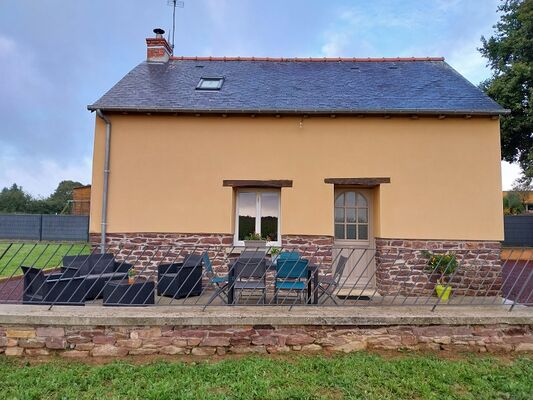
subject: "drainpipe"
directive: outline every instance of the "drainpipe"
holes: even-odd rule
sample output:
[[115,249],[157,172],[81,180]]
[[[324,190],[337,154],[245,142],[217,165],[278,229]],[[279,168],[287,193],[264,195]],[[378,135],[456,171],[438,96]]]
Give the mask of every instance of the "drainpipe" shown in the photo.
[[101,240],[100,249],[101,253],[105,253],[106,245],[107,217],[108,190],[110,155],[111,124],[111,121],[103,113],[99,108],[96,111],[97,116],[101,118],[105,122],[106,126],[105,143],[105,154],[103,176],[103,189],[102,200],[101,223]]

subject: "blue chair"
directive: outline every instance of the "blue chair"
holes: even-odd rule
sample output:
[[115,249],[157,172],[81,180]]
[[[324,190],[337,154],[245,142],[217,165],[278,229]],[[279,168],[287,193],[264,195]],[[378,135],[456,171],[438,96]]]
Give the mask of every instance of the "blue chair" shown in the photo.
[[216,274],[214,270],[211,262],[207,252],[203,252],[202,258],[203,264],[206,270],[206,274],[209,279],[209,285],[215,286],[215,292],[211,298],[208,302],[208,304],[212,302],[214,298],[219,297],[225,302],[227,302],[227,298],[223,298],[224,290],[227,286],[229,282],[229,278],[228,275],[224,275],[220,276]]
[[286,261],[298,261],[300,258],[300,253],[297,251],[284,251],[279,254],[276,263],[280,263]]
[[288,290],[290,294],[292,292],[297,294],[297,298],[304,295],[307,289],[308,269],[309,260],[299,258],[295,260],[296,259],[279,260],[277,261],[275,286],[274,301],[278,303],[278,294],[280,290]]

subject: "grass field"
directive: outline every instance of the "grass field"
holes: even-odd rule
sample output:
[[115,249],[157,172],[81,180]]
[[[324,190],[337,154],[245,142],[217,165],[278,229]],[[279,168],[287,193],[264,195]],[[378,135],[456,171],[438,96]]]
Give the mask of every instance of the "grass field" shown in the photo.
[[142,365],[135,365],[124,362],[115,362],[105,365],[90,365],[60,361],[43,364],[29,365],[20,360],[0,358],[0,398],[5,399],[208,399],[446,399],[504,399],[529,400],[533,398],[533,360],[525,357],[512,360],[474,356],[461,359],[440,359],[434,356],[408,354],[392,358],[363,353],[355,353],[327,358],[322,356],[279,357],[275,358],[259,357],[234,358],[216,362],[174,362],[160,361]]
[[14,274],[17,275],[23,273],[20,269],[21,265],[38,267],[39,268],[54,268],[61,265],[62,257],[67,255],[90,254],[90,248],[89,244],[65,244],[21,243],[6,243],[0,242],[0,277],[10,276]]

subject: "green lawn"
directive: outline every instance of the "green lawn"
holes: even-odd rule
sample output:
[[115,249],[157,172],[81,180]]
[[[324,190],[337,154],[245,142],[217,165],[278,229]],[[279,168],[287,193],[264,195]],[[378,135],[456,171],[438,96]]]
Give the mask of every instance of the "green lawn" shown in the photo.
[[533,360],[525,357],[512,361],[486,357],[473,356],[458,360],[440,359],[434,356],[408,354],[393,358],[383,358],[378,355],[356,353],[327,358],[322,356],[307,356],[275,358],[261,357],[234,358],[216,362],[171,362],[161,361],[140,365],[118,362],[98,366],[58,361],[42,364],[29,365],[20,360],[0,358],[0,399],[207,399],[440,399],[533,399]]
[[10,276],[14,274],[21,274],[22,272],[19,267],[22,265],[43,268],[54,268],[60,265],[63,256],[67,255],[90,254],[90,245],[82,243],[78,244],[67,244],[19,243],[8,243],[0,242],[0,277]]

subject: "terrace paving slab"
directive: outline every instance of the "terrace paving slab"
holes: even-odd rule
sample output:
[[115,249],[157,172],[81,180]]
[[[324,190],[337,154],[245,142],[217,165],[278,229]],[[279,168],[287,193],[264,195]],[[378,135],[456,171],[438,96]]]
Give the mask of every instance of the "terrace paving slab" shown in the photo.
[[432,312],[430,307],[420,306],[344,307],[301,307],[275,306],[217,306],[209,307],[204,310],[200,307],[187,306],[129,307],[103,307],[95,305],[81,306],[55,306],[49,311],[49,306],[29,305],[5,305],[0,305],[0,325],[93,326],[155,326],[159,325],[202,326],[270,325],[274,326],[293,325],[356,325],[376,326],[399,325],[489,325],[494,324],[533,325],[533,307],[516,306],[511,313],[508,305],[456,307],[452,306],[441,306]]

